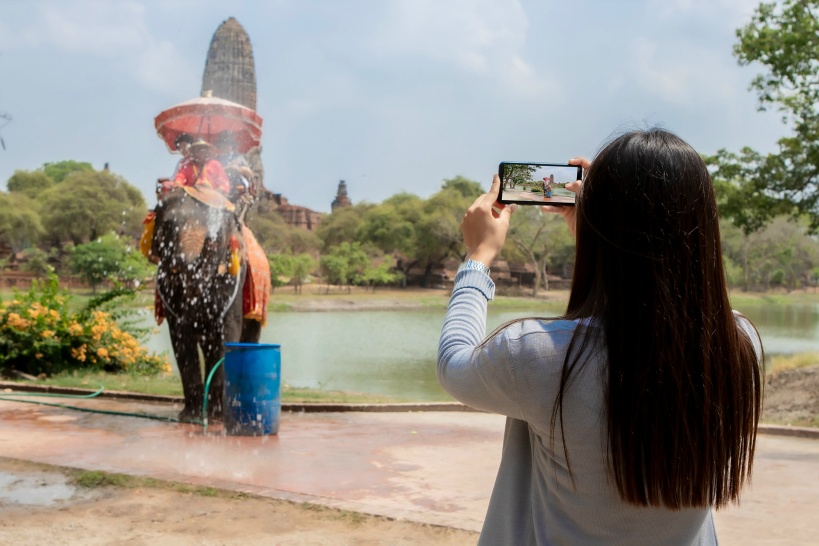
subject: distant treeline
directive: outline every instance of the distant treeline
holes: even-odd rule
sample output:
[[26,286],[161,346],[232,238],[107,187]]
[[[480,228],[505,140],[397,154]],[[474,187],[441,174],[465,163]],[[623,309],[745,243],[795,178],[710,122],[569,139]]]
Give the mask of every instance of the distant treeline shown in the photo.
[[[315,232],[288,225],[279,214],[251,211],[247,220],[270,259],[275,285],[293,284],[298,292],[302,284],[319,278],[329,284],[375,286],[433,285],[445,262],[464,258],[460,222],[465,210],[484,189],[481,184],[459,176],[444,181],[439,191],[427,198],[401,192],[377,204],[361,203],[329,213]],[[92,286],[108,279],[131,283],[150,276],[154,268],[135,249],[147,206],[140,191],[121,177],[106,170],[97,171],[88,163],[68,161],[47,164],[35,171],[18,171],[7,181],[7,192],[0,194],[0,244],[7,248],[6,256],[0,255],[0,268],[12,267],[44,275],[50,268],[64,274],[81,274]],[[728,220],[722,222],[723,249],[729,285],[747,290],[792,289],[816,286],[819,275],[819,243],[808,231],[810,220],[779,216],[748,234]],[[547,276],[571,277],[574,260],[574,242],[559,215],[541,213],[538,206],[522,207],[513,215],[508,241],[501,257],[517,268],[528,271],[528,286],[532,293],[547,287]]]

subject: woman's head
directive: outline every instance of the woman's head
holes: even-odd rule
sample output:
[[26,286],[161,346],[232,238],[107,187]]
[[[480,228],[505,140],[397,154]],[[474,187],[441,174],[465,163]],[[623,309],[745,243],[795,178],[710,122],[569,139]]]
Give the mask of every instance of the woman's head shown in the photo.
[[[580,292],[595,290],[605,294],[605,301],[598,301],[593,314],[599,313],[601,304],[643,300],[650,295],[661,300],[676,294],[702,290],[706,285],[724,288],[717,210],[712,183],[704,162],[693,148],[674,134],[660,129],[630,132],[616,138],[603,147],[589,168],[577,206],[577,252],[575,272],[576,289]],[[588,295],[578,293],[576,298],[587,299]]]
[[[591,317],[601,329],[608,357],[607,409],[609,445],[614,478],[622,497],[633,504],[671,507],[720,505],[736,498],[748,472],[753,455],[755,429],[761,402],[761,385],[757,359],[749,338],[738,329],[729,304],[723,268],[716,203],[710,175],[696,151],[674,134],[664,130],[654,129],[624,133],[604,146],[590,165],[577,204],[577,251],[567,318]],[[553,420],[562,415],[562,401],[570,377],[585,346],[591,343],[591,328],[567,357]]]

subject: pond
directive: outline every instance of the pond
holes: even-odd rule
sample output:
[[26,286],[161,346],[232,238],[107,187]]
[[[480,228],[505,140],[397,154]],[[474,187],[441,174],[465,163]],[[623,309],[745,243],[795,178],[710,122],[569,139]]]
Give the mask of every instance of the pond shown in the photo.
[[[263,331],[261,342],[282,344],[282,377],[291,386],[372,393],[425,401],[448,400],[448,396],[438,385],[435,372],[437,345],[445,313],[442,309],[411,311],[276,312],[270,314],[268,323]],[[767,355],[809,352],[819,352],[819,306],[814,304],[798,305],[758,304],[741,309],[759,328]],[[497,311],[490,308],[487,324],[488,331],[508,320],[529,315],[530,311]],[[154,351],[167,351],[173,361],[167,326],[163,326],[146,344]],[[545,315],[560,313],[561,307],[544,308]]]

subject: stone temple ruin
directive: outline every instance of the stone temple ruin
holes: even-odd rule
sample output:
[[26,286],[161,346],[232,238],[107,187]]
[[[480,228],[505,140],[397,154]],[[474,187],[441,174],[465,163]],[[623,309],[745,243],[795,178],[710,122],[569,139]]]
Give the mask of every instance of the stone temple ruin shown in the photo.
[[[254,57],[251,42],[244,28],[235,18],[230,17],[219,26],[213,35],[206,60],[202,84],[202,95],[209,91],[215,96],[233,101],[255,110],[257,102],[257,89]],[[253,171],[259,176],[261,192],[255,207],[258,215],[279,214],[290,225],[311,231],[319,227],[323,214],[305,207],[291,204],[282,194],[270,191],[264,184],[264,172],[259,149],[250,152],[246,157]],[[347,194],[346,183],[342,180],[339,184],[337,195],[332,203],[332,210],[352,204]]]

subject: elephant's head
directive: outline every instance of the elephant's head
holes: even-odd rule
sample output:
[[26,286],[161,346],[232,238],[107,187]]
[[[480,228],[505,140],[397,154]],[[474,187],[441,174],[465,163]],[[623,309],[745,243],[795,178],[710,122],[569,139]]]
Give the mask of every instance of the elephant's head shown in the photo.
[[182,187],[171,191],[157,204],[155,230],[151,251],[158,259],[157,286],[167,314],[172,314],[182,323],[196,330],[203,326],[212,327],[221,322],[228,310],[237,298],[241,301],[242,272],[231,268],[231,257],[244,252],[241,230],[234,213],[226,208],[206,205],[190,196]]

